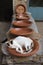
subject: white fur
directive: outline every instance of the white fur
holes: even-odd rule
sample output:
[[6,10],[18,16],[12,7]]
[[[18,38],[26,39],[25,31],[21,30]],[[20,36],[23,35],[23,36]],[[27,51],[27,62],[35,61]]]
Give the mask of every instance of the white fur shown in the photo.
[[22,36],[18,36],[18,37],[13,40],[13,41],[17,41],[20,46],[25,46],[25,47],[27,51],[27,46],[28,44],[30,50],[31,43],[34,42],[29,38],[24,37]]
[[[24,46],[26,49],[26,51],[31,50],[31,43],[33,43],[33,42],[30,38],[22,37],[24,36],[19,36],[14,39],[13,40],[13,44],[9,44],[11,45],[8,47],[15,48],[16,48],[16,51],[22,53],[24,52],[22,48]],[[29,46],[29,49],[26,47]],[[17,49],[20,48],[20,50]]]

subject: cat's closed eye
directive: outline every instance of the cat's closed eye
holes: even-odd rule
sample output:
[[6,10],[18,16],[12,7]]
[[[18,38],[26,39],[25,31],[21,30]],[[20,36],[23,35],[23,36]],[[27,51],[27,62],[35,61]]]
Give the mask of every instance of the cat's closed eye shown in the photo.
[[29,49],[29,46],[27,46],[27,49]]
[[10,41],[11,44],[13,44],[13,41]]
[[33,45],[31,42],[31,47]]
[[20,48],[17,49],[20,51]]

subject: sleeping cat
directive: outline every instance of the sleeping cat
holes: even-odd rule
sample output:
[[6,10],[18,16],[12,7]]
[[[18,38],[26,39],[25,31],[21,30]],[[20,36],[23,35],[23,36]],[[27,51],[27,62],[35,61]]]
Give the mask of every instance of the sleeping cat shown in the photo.
[[24,46],[26,50],[26,52],[30,51],[34,45],[33,46],[33,41],[29,38],[21,36],[19,36],[17,37],[11,41],[9,42],[11,43],[7,43],[8,47],[13,48],[15,48],[17,52],[22,53],[25,51],[21,48]]

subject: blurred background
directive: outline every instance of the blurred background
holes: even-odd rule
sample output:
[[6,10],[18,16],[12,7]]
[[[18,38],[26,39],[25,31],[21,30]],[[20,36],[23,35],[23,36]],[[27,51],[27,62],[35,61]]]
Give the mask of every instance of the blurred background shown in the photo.
[[30,5],[29,10],[32,14],[35,20],[43,20],[43,0],[29,0],[30,2],[29,7]]
[[[42,31],[43,33],[43,0],[0,0],[0,41],[4,40],[6,37],[6,33],[9,29],[11,25],[12,17],[12,16],[14,13],[14,11],[16,4],[21,3],[22,3],[26,5],[27,7],[27,11],[32,13],[32,17],[33,17],[37,25],[39,32],[43,35]],[[21,2],[21,1],[22,1],[23,2]]]
[[[14,7],[16,2],[18,3],[18,1],[22,1],[20,0],[0,0],[0,20],[7,20],[5,21],[10,20],[11,20],[11,15],[12,17]],[[30,11],[31,12],[33,17],[34,17],[35,20],[43,20],[43,0],[22,0],[24,2],[22,3],[27,2],[28,7],[28,11]]]

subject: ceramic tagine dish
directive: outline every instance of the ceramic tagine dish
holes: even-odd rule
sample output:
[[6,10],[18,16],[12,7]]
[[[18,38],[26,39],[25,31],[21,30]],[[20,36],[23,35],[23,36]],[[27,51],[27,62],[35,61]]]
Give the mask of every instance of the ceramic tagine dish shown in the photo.
[[26,13],[26,9],[25,5],[21,4],[20,4],[16,6],[15,11],[16,15],[16,19],[22,20],[20,19],[24,20],[28,20],[29,18],[28,14]]
[[7,42],[6,41],[7,47],[7,49],[10,54],[21,57],[25,57],[30,56],[34,54],[38,51],[39,47],[39,45],[37,41],[26,37],[20,36],[19,36],[14,39]]
[[[34,54],[38,51],[39,47],[39,45],[37,41],[32,39],[26,36],[29,35],[33,34],[34,30],[28,27],[29,26],[33,23],[30,21],[29,22],[29,17],[26,13],[26,7],[22,4],[18,4],[20,5],[17,5],[15,10],[16,14],[16,20],[12,22],[12,25],[17,26],[18,26],[18,27],[14,27],[10,28],[9,33],[14,34],[12,35],[16,35],[16,37],[15,38],[11,40],[6,42],[7,46],[7,49],[9,53],[15,56],[21,57],[25,57],[30,56]],[[21,26],[23,28],[20,28]],[[25,28],[24,29],[24,27],[25,27]],[[20,27],[19,27],[19,26],[20,26]]]
[[14,35],[17,35],[26,36],[31,34],[35,31],[33,29],[29,28],[12,28],[9,30],[9,34],[10,33]]
[[26,12],[26,8],[25,5],[21,4],[18,4],[15,9],[15,13],[18,14],[24,14]]
[[12,25],[20,27],[28,27],[32,25],[32,22],[27,20],[16,20],[12,22]]
[[22,14],[18,14],[20,15],[16,15],[16,19],[21,20],[29,20],[30,19],[28,15]]

